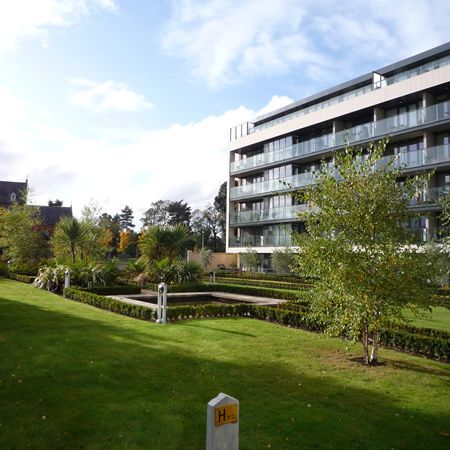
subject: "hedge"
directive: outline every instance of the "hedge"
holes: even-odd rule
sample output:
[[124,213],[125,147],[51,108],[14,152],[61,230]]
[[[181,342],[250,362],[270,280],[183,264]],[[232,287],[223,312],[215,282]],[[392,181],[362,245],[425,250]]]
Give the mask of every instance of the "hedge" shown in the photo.
[[127,284],[128,285],[123,285],[101,286],[88,288],[76,287],[76,289],[100,295],[108,296],[109,295],[126,295],[141,294],[141,288],[135,285]]
[[216,276],[221,277],[233,278],[246,279],[261,280],[276,281],[281,281],[295,283],[308,283],[311,281],[298,276],[292,275],[281,275],[264,273],[256,272],[251,272],[243,271],[241,272],[237,271],[225,272],[227,271],[218,270],[216,272]]
[[401,331],[393,330],[383,330],[380,334],[380,344],[399,350],[417,353],[432,358],[446,360],[450,360],[450,344],[448,339],[443,339],[436,337],[413,334]]
[[155,316],[154,310],[138,305],[125,303],[118,300],[82,290],[74,288],[64,288],[64,296],[67,298],[106,310],[142,320],[146,320],[149,321],[154,320]]
[[8,277],[11,279],[21,282],[29,284],[33,283],[35,278],[37,278],[34,276],[24,275],[11,272],[9,272]]
[[[220,284],[237,284],[247,286],[253,286],[270,288],[279,289],[287,289],[298,290],[310,288],[311,286],[310,284],[302,283],[288,282],[280,281],[276,281],[258,280],[252,279],[236,278],[216,276],[216,282]],[[204,277],[204,282],[209,282],[211,277]]]
[[432,296],[430,304],[434,307],[443,307],[449,309],[450,309],[450,296],[441,294],[442,295],[436,295]]
[[[300,328],[312,331],[323,331],[323,325],[303,312],[286,309],[240,303],[227,305],[212,304],[208,305],[175,306],[167,309],[167,320],[172,321],[194,318],[215,317],[246,317],[264,320],[296,328]],[[448,338],[449,333],[428,329],[422,329],[405,325],[396,325],[397,329],[382,330],[380,337],[380,344],[397,349],[421,354],[428,357],[446,360],[450,360],[450,346]],[[63,293],[67,298],[131,317],[149,321],[155,320],[155,310],[142,306],[131,304],[74,288],[66,288]],[[411,331],[415,331],[414,335]]]

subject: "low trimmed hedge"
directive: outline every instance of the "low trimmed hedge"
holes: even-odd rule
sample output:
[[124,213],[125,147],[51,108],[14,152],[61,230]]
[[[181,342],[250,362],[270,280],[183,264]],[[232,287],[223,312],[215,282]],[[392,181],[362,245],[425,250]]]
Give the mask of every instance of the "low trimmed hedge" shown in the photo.
[[[252,286],[278,289],[299,290],[311,288],[311,284],[290,282],[280,281],[273,281],[237,278],[216,276],[216,282],[220,284],[237,284],[245,286]],[[205,282],[209,282],[211,278],[207,277],[203,277]]]
[[380,334],[380,344],[396,349],[420,354],[432,358],[444,360],[450,360],[450,344],[449,340],[431,336],[420,335],[391,329],[392,330],[383,330]]
[[151,321],[155,319],[155,315],[154,310],[138,305],[125,303],[118,300],[82,290],[74,288],[64,288],[64,296],[70,299],[116,313],[142,320]]
[[8,277],[13,280],[29,284],[33,283],[35,278],[37,278],[35,276],[25,275],[9,272]]
[[[303,312],[286,309],[240,303],[225,305],[215,304],[207,305],[175,306],[167,309],[167,320],[172,321],[196,318],[227,317],[248,317],[272,322],[287,326],[319,332],[323,331],[323,325]],[[430,329],[423,329],[399,324],[396,329],[383,330],[380,335],[380,343],[385,346],[400,350],[417,353],[429,357],[444,360],[450,360],[450,344],[448,338],[448,333]],[[68,298],[116,313],[143,320],[151,321],[155,320],[155,310],[143,306],[126,303],[82,290],[71,288],[64,289],[64,295]]]
[[221,277],[231,278],[248,279],[258,280],[277,281],[281,281],[295,283],[308,283],[311,281],[304,278],[293,275],[281,275],[265,273],[256,272],[238,271],[233,271],[229,272],[220,270],[216,271],[216,276]]
[[100,295],[108,296],[109,295],[127,295],[140,294],[142,289],[138,286],[129,284],[129,285],[100,286],[88,288],[76,287],[76,289]]
[[445,295],[439,294],[441,295],[436,295],[432,296],[431,302],[431,306],[436,307],[443,307],[449,309],[450,309],[450,297],[449,295]]

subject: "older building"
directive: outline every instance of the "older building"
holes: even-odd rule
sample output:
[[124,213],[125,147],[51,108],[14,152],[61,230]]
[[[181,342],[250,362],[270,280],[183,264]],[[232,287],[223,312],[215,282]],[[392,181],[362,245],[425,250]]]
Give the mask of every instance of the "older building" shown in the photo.
[[28,182],[27,180],[24,182],[20,182],[0,181],[0,207],[6,208],[10,207],[14,203],[18,203],[23,204],[25,203],[27,188],[28,190]]
[[305,206],[297,203],[291,194],[292,189],[309,185],[313,182],[322,160],[331,162],[333,152],[343,148],[346,138],[353,145],[363,145],[389,134],[390,140],[386,157],[398,155],[398,162],[404,169],[405,176],[431,169],[435,171],[427,189],[410,203],[422,215],[407,225],[423,241],[434,237],[440,225],[439,218],[440,207],[437,200],[442,192],[450,189],[450,42],[438,47],[367,74],[257,118],[253,123],[245,123],[231,129],[229,148],[230,157],[227,212],[227,252],[236,253],[252,248],[261,254],[261,270],[271,270],[270,255],[275,249],[290,245],[292,231],[303,231],[304,225],[298,220],[298,214]]

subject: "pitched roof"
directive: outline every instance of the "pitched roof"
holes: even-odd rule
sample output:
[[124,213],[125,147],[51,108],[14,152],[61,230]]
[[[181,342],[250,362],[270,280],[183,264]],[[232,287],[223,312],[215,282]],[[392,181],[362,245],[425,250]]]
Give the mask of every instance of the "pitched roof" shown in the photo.
[[66,216],[71,217],[73,216],[72,211],[72,207],[68,207],[46,206],[38,206],[41,218],[44,224],[52,226],[57,224],[57,223],[61,218]]
[[5,205],[10,205],[15,201],[19,201],[23,193],[27,188],[28,184],[27,181],[23,182],[0,181],[0,204]]

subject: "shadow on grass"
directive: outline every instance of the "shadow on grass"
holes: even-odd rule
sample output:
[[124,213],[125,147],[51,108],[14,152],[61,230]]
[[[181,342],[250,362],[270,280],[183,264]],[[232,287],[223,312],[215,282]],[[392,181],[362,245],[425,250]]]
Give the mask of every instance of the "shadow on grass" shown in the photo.
[[204,319],[202,319],[194,322],[190,321],[186,321],[178,322],[181,324],[186,327],[193,328],[191,327],[206,329],[226,333],[244,336],[251,337],[256,337],[256,335],[244,332],[235,331],[233,330],[229,330],[222,328],[208,326],[200,322]]
[[[434,412],[416,407],[410,409],[400,406],[401,399],[377,390],[354,387],[344,380],[326,378],[306,369],[301,363],[294,365],[277,361],[272,352],[289,352],[289,348],[270,348],[261,340],[271,333],[271,325],[250,321],[245,326],[268,331],[263,335],[232,331],[224,340],[223,329],[192,322],[163,327],[110,314],[81,305],[67,314],[51,310],[53,304],[61,308],[58,297],[47,297],[44,304],[27,304],[0,298],[0,342],[1,348],[0,383],[0,448],[106,448],[199,449],[204,447],[206,403],[221,391],[236,397],[241,401],[241,450],[270,447],[274,449],[389,448],[448,448],[448,439],[438,434],[447,430],[448,419],[441,409]],[[205,329],[205,333],[191,333],[192,327]],[[86,318],[86,307],[92,317]],[[299,346],[303,335],[299,332]]]

